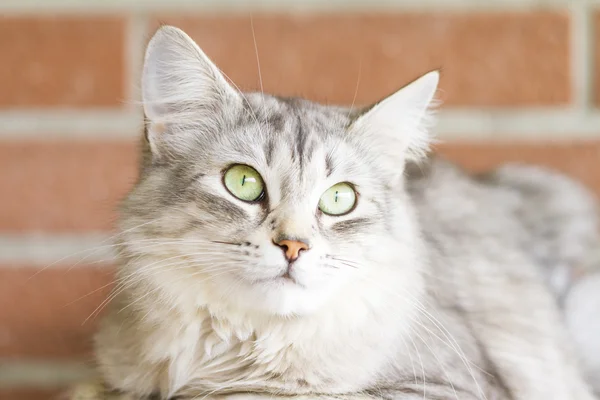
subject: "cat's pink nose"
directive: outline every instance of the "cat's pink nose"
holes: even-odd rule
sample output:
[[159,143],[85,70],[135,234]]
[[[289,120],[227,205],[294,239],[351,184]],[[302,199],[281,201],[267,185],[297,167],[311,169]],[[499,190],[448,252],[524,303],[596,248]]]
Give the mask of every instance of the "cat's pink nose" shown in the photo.
[[301,250],[308,250],[309,246],[305,242],[297,240],[291,240],[285,239],[274,243],[277,245],[283,250],[288,261],[291,262],[295,261],[299,257]]

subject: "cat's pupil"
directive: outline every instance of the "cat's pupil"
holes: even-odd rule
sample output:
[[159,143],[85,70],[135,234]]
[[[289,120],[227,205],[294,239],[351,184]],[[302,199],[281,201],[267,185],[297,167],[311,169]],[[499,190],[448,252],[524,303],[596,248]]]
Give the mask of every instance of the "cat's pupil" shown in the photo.
[[243,175],[242,181],[241,185],[244,186],[246,178],[246,175]]
[[336,191],[335,194],[335,200],[333,201],[338,202],[338,191]]

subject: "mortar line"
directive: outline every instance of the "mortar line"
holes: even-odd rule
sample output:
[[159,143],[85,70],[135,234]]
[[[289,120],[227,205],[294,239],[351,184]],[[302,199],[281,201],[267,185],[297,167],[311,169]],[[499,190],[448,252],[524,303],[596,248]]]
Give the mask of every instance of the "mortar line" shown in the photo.
[[593,42],[593,25],[591,20],[590,9],[586,2],[574,2],[570,4],[571,24],[571,30],[570,34],[571,50],[570,64],[572,84],[573,107],[585,113],[590,107],[592,102],[593,92],[593,74],[593,50],[592,46]]
[[[190,11],[203,12],[312,12],[409,11],[429,11],[452,10],[467,12],[521,10],[550,10],[563,9],[569,5],[572,0],[506,0],[499,2],[476,0],[377,0],[373,1],[357,0],[305,0],[301,1],[295,0],[173,0],[167,2],[160,0],[146,0],[142,6],[138,0],[107,0],[92,2],[85,0],[47,0],[42,4],[37,0],[5,0],[0,3],[0,12],[13,14],[44,13],[62,12],[67,13],[100,13],[123,12],[186,12]],[[600,0],[587,0],[592,4],[600,4]]]
[[[442,108],[437,114],[437,123],[432,130],[446,140],[463,139],[525,140],[590,139],[600,139],[600,110],[583,108],[581,98],[577,106],[515,108]],[[0,112],[0,141],[39,140],[49,141],[54,140],[137,140],[141,133],[142,120],[140,109],[110,111],[98,110],[59,110],[45,111],[41,110]]]

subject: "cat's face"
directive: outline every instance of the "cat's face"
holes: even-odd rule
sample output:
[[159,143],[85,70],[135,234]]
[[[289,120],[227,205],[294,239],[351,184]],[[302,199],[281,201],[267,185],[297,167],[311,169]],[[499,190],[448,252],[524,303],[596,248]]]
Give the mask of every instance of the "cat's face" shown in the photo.
[[375,274],[412,268],[416,233],[401,179],[404,161],[410,154],[422,152],[425,142],[421,137],[393,139],[387,136],[397,123],[404,123],[405,135],[419,135],[419,122],[437,84],[437,75],[415,89],[412,85],[361,115],[341,108],[323,106],[300,100],[281,99],[261,94],[241,94],[230,86],[214,66],[186,35],[173,28],[162,28],[150,43],[146,57],[143,87],[151,161],[147,164],[140,182],[125,202],[122,224],[127,242],[123,254],[146,261],[138,266],[138,273],[158,278],[182,291],[210,292],[210,297],[234,306],[283,315],[312,313],[342,290],[373,278]]

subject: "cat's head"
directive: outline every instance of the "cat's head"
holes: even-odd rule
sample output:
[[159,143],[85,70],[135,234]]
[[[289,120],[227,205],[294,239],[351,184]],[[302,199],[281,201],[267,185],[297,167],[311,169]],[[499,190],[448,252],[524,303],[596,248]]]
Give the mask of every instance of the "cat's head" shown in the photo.
[[418,231],[404,187],[404,164],[423,157],[428,149],[427,111],[436,89],[439,73],[431,72],[373,106],[359,110],[320,105],[305,100],[280,98],[260,93],[243,93],[236,89],[187,35],[174,27],[162,27],[148,44],[142,78],[142,91],[148,153],[139,182],[124,203],[121,221],[124,257],[134,266],[134,273],[165,287],[170,296],[197,294],[199,303],[223,301],[238,308],[283,315],[311,313],[342,293],[359,294],[364,282],[401,280],[408,287],[418,265]]

